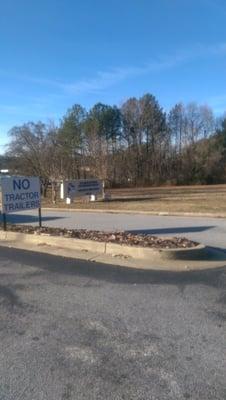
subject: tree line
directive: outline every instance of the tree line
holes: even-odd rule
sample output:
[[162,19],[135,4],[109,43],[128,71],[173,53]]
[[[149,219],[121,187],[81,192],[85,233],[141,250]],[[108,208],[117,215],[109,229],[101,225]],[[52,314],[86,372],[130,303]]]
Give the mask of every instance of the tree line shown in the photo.
[[140,98],[130,98],[119,107],[100,103],[96,104],[88,111],[79,104],[73,105],[65,114],[57,125],[53,122],[46,123],[40,122],[30,122],[12,128],[9,133],[10,140],[5,157],[9,168],[16,173],[40,176],[45,188],[50,181],[54,182],[62,179],[77,179],[95,177],[105,180],[106,184],[111,187],[169,184],[208,184],[225,182],[226,176],[226,118],[216,118],[210,106],[193,103],[186,104],[180,103],[176,104],[169,112],[165,112],[155,97],[150,94],[146,94]]

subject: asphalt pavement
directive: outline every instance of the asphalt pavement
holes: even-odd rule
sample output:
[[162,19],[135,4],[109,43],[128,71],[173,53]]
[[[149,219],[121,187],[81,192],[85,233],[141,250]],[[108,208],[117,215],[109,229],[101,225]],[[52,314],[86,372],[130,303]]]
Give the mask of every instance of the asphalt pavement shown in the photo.
[[[162,216],[155,216],[135,214],[86,213],[86,212],[49,211],[42,211],[43,219],[43,225],[47,226],[60,227],[72,229],[76,229],[108,230],[127,230],[135,232],[139,232],[162,236],[183,236],[202,243],[206,245],[226,249],[226,220],[222,218],[190,217]],[[7,216],[8,220],[15,223],[38,224],[37,211],[35,210],[30,212],[13,214]]]
[[226,269],[200,272],[169,273],[157,271],[151,272],[124,269],[91,262],[75,260],[1,247],[0,252],[0,400],[173,400],[226,400],[226,350],[225,346],[226,318]]

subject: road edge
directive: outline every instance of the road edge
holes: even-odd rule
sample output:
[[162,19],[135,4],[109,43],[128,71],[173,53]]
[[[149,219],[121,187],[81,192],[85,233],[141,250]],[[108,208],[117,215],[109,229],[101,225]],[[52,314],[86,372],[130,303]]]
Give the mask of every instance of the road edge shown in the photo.
[[44,211],[48,211],[53,212],[55,211],[60,212],[79,212],[84,213],[117,214],[130,214],[161,216],[167,216],[190,217],[198,217],[219,218],[226,218],[226,214],[202,213],[182,212],[178,212],[156,211],[149,211],[129,210],[125,210],[105,209],[107,210],[99,209],[95,209],[83,208],[85,209],[79,208],[74,208],[52,207],[42,207],[43,212]]

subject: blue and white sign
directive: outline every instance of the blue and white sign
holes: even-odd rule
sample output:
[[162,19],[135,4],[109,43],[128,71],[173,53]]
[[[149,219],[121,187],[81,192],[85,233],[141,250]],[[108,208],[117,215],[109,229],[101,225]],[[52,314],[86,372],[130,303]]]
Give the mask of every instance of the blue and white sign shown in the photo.
[[68,198],[72,199],[78,197],[88,196],[93,195],[102,194],[103,190],[103,183],[101,180],[97,179],[79,179],[81,180],[65,181],[64,181],[61,187],[61,198],[63,199]]
[[12,177],[5,177],[1,178],[2,205],[2,213],[8,214],[13,213],[18,211],[36,209],[41,207],[40,182],[38,177],[22,177],[14,176]]

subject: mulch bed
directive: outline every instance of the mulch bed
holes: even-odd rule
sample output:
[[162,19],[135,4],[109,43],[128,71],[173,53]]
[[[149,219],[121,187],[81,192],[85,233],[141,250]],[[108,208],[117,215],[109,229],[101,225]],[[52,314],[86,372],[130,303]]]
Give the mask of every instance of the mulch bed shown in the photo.
[[46,227],[42,227],[42,228],[24,225],[19,225],[7,224],[7,230],[17,232],[33,234],[41,234],[53,236],[60,236],[68,238],[85,239],[91,240],[99,242],[109,242],[117,244],[123,244],[131,246],[147,247],[152,248],[162,249],[183,248],[191,248],[196,247],[198,243],[192,241],[182,237],[175,237],[169,238],[165,237],[159,237],[146,234],[135,234],[127,232],[122,231],[108,232],[98,231],[94,231],[83,229],[66,229]]

